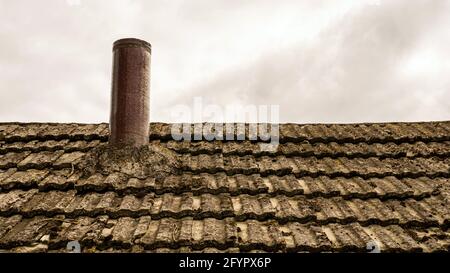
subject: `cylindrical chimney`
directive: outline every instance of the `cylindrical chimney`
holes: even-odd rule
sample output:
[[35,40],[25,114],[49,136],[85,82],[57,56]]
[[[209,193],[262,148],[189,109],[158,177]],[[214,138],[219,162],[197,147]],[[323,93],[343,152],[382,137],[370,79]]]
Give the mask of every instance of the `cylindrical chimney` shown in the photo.
[[110,134],[109,143],[113,145],[129,145],[138,147],[149,143],[149,99],[150,77],[150,68],[151,46],[148,42],[142,40],[130,38],[115,41],[113,47],[113,60],[112,83],[111,102],[110,125]]

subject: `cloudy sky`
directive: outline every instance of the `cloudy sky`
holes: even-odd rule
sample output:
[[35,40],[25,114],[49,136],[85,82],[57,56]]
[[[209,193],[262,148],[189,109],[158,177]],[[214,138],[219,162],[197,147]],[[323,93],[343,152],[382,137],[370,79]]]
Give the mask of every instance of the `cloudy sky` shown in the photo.
[[439,120],[450,120],[450,0],[430,1],[411,0],[325,1],[289,1],[179,0],[161,1],[115,0],[0,0],[0,121],[83,122],[103,122],[109,120],[112,44],[118,38],[135,37],[149,41],[152,45],[151,96],[151,121],[176,121],[171,112],[175,105],[192,105],[194,97],[201,97],[204,104],[216,104],[224,108],[228,105],[279,105],[281,122],[361,122]]

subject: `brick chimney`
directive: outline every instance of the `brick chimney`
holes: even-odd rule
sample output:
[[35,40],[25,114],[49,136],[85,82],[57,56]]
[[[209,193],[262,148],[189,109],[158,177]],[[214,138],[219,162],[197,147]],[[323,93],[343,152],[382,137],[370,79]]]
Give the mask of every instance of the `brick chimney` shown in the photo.
[[129,145],[136,147],[148,144],[149,140],[149,108],[150,68],[151,46],[148,42],[142,40],[131,38],[117,40],[113,45],[113,61],[112,82],[109,143],[116,146]]

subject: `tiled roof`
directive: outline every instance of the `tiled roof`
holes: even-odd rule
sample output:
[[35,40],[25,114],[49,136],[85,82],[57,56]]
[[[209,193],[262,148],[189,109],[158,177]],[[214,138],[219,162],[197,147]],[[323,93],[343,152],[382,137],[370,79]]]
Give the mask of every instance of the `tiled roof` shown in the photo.
[[[87,174],[79,167],[88,152],[107,143],[109,133],[107,124],[32,124],[6,123],[0,124],[0,249],[8,251],[64,251],[68,242],[76,240],[80,242],[83,251],[155,252],[278,251],[366,251],[367,243],[376,241],[383,251],[420,251],[429,252],[450,250],[450,122],[427,122],[423,123],[280,125],[280,145],[275,153],[261,151],[255,141],[202,141],[184,142],[172,140],[169,124],[151,123],[150,144],[174,151],[181,164],[180,171],[159,179],[150,176],[145,178],[116,172],[110,173],[96,172]],[[247,133],[235,131],[235,135]]]

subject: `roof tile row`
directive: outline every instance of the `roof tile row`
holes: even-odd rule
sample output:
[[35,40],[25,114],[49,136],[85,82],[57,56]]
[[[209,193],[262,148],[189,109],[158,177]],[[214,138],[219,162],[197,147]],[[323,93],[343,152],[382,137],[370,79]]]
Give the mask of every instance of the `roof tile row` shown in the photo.
[[[111,248],[128,249],[133,245],[148,249],[166,248],[175,249],[182,247],[189,247],[193,249],[203,249],[209,247],[225,250],[231,248],[237,248],[241,251],[248,251],[256,249],[267,251],[366,251],[367,243],[374,242],[379,245],[382,251],[429,251],[429,244],[421,242],[419,237],[420,231],[413,229],[405,229],[395,225],[384,227],[373,225],[363,227],[358,224],[339,225],[341,224],[317,225],[294,223],[279,224],[273,221],[261,222],[254,220],[236,221],[231,218],[227,218],[220,220],[212,218],[197,220],[188,217],[181,219],[166,218],[154,220],[150,217],[110,219],[104,215],[96,218],[82,217],[71,219],[60,217],[50,218],[38,216],[33,218],[23,219],[18,215],[10,217],[0,217],[1,235],[0,248],[9,249],[20,246],[27,246],[48,240],[48,249],[61,249],[70,241],[77,240],[85,248],[95,246],[98,250]],[[440,236],[439,248],[433,247],[433,251],[448,250],[450,246],[450,236],[447,232],[434,228],[434,234],[424,236]]]
[[363,225],[377,224],[384,225],[398,224],[402,226],[419,226],[423,227],[434,226],[450,226],[450,201],[439,195],[418,200],[410,199],[401,200],[357,199],[346,200],[340,197],[308,199],[302,196],[290,197],[281,195],[277,196],[269,196],[264,194],[231,196],[227,194],[212,195],[204,194],[197,196],[187,193],[179,195],[171,194],[165,194],[161,195],[149,194],[139,197],[132,195],[118,196],[115,192],[97,193],[92,193],[80,195],[73,190],[69,191],[61,191],[39,192],[35,190],[24,191],[16,190],[6,193],[0,194],[0,214],[4,216],[18,214],[28,217],[39,215],[51,216],[63,214],[69,217],[107,215],[112,218],[150,216],[154,219],[159,219],[167,217],[180,218],[189,216],[198,219],[213,217],[219,219],[227,217],[233,217],[238,220],[255,219],[262,221],[268,219],[273,219],[282,223],[293,221],[304,223],[313,221],[321,224],[330,223],[348,223],[357,222]]
[[276,152],[272,152],[261,150],[257,142],[243,141],[235,141],[221,142],[219,141],[203,142],[169,141],[165,143],[160,144],[179,153],[187,153],[192,155],[207,154],[211,154],[236,155],[240,156],[251,155],[258,157],[264,155],[274,156],[279,155],[284,155],[290,157],[295,156],[306,157],[310,156],[321,157],[349,157],[353,158],[358,157],[378,157],[382,158],[395,157],[431,157],[433,156],[446,157],[450,155],[450,142],[446,141],[442,142],[425,142],[405,143],[397,144],[393,142],[383,143],[374,143],[370,144],[364,143],[345,143],[339,144],[335,142],[323,143],[314,143],[304,142],[298,143],[288,142],[279,145]]
[[[264,156],[256,158],[252,156],[224,156],[220,154],[209,155],[203,154],[194,156],[186,154],[181,156],[182,163],[184,170],[198,173],[205,172],[212,173],[224,171],[228,174],[250,174],[259,173],[263,175],[283,175],[292,173],[298,175],[358,176],[368,177],[393,175],[397,176],[428,176],[432,177],[441,176],[448,177],[450,170],[450,159],[434,157],[428,158],[410,158],[404,157],[395,159],[391,158],[382,159],[375,157],[350,159],[345,157],[338,158],[294,157],[278,156],[274,157]],[[47,151],[35,153],[26,152],[14,153],[7,153],[0,158],[0,169],[17,168],[21,170],[50,168],[57,169],[70,167],[82,160],[84,153],[80,152],[65,153],[61,150],[51,152]]]
[[270,195],[285,195],[289,196],[304,195],[309,198],[320,196],[325,197],[341,196],[346,199],[355,198],[367,199],[372,198],[388,199],[393,198],[399,199],[410,198],[420,199],[440,192],[440,188],[449,183],[449,178],[437,178],[431,179],[427,177],[407,178],[400,179],[390,176],[364,179],[360,177],[353,177],[349,178],[341,177],[331,178],[327,176],[320,176],[316,177],[304,176],[297,178],[293,175],[280,176],[272,175],[264,177],[258,174],[246,175],[239,174],[229,176],[222,172],[213,174],[203,173],[199,174],[187,173],[177,176],[172,175],[159,182],[151,178],[145,179],[129,178],[118,173],[113,173],[107,176],[95,174],[86,178],[80,178],[81,173],[71,169],[53,170],[42,170],[30,169],[22,172],[16,169],[0,171],[0,192],[16,189],[22,189],[37,188],[42,191],[55,190],[75,189],[80,192],[98,191],[96,192],[113,191],[119,194],[133,194],[154,192],[158,194],[169,193],[180,193],[191,192],[195,195],[206,193],[214,194],[227,193],[231,195],[248,194],[253,195],[261,193],[266,193]]
[[371,177],[395,176],[400,177],[410,177],[424,176],[435,177],[439,176],[448,177],[450,173],[450,158],[416,158],[412,159],[406,158],[391,159],[393,158],[380,159],[375,157],[367,158],[331,158],[327,157],[320,159],[313,157],[288,157],[282,156],[272,157],[264,156],[257,158],[250,156],[236,156],[208,155],[202,154],[196,156],[184,155],[182,161],[184,170],[200,173],[205,172],[210,173],[225,172],[229,175],[236,174],[248,174],[259,173],[262,175],[277,175],[294,174],[299,176],[304,175],[309,175],[316,176],[320,175],[335,176],[361,176],[366,178]]
[[[308,124],[304,125],[294,124],[283,124],[279,126],[281,142],[300,142],[304,140],[308,140],[312,142],[366,142],[371,143],[375,142],[400,141],[438,141],[449,140],[450,122],[426,122],[422,123],[385,123],[363,124]],[[26,124],[8,123],[0,124],[0,139],[8,142],[19,141],[26,141],[36,139],[83,139],[87,140],[96,139],[107,139],[108,133],[108,126],[106,123],[98,124],[47,124],[32,123]],[[244,124],[234,125],[230,130],[221,124],[213,124],[212,128],[220,128],[224,127],[224,129],[213,132],[214,135],[222,135],[222,138],[226,138],[227,133],[232,134],[234,140],[239,136],[248,138],[255,135],[254,124]],[[163,123],[150,123],[150,138],[166,140],[172,139],[172,125]],[[202,135],[201,124],[190,124],[191,132],[191,136]],[[260,125],[264,131],[266,125],[262,124]]]

